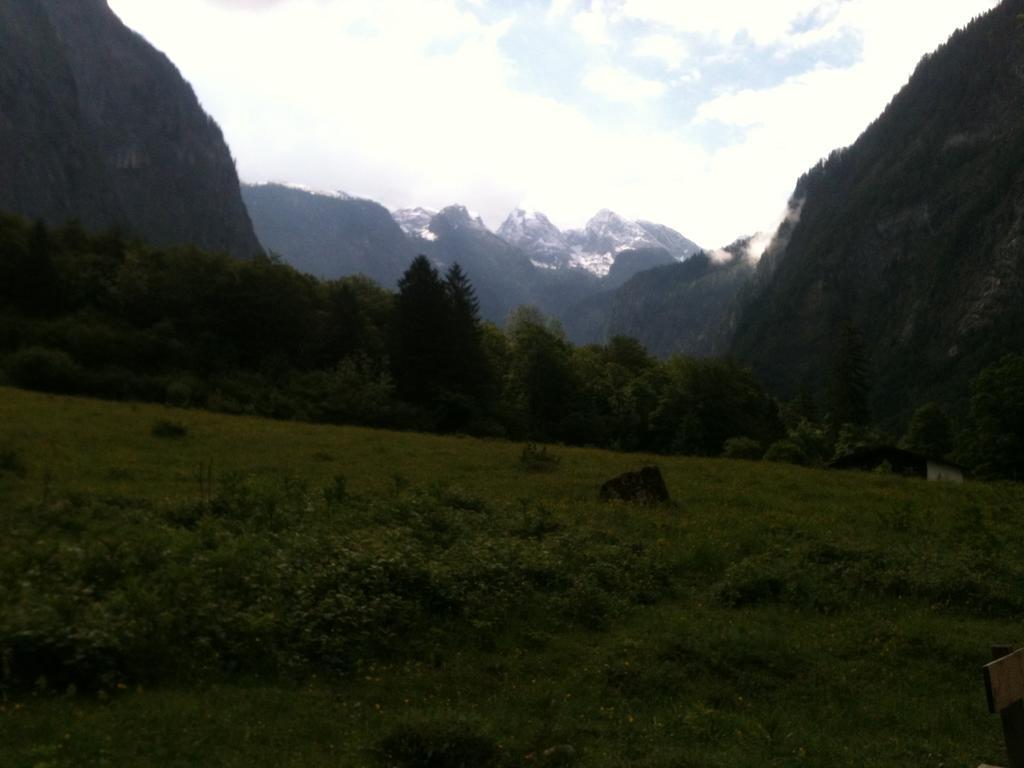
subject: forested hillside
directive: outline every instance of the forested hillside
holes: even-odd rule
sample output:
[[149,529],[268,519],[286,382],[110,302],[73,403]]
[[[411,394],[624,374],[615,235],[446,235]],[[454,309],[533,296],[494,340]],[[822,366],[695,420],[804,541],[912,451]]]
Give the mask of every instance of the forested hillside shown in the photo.
[[473,284],[457,264],[440,274],[427,257],[418,257],[401,278],[395,294],[362,277],[324,282],[266,257],[243,261],[190,249],[154,250],[114,235],[90,236],[74,226],[55,230],[9,218],[0,220],[0,366],[11,383],[43,390],[155,401],[288,418],[559,440],[575,443],[717,456],[730,437],[747,436],[767,445],[781,433],[775,404],[743,369],[722,361],[654,360],[638,343],[620,338],[604,346],[574,348],[557,324],[531,308],[516,310],[503,330],[482,321]]
[[824,403],[842,327],[852,325],[866,344],[871,410],[880,417],[893,418],[930,399],[965,404],[969,379],[1005,353],[1024,350],[1024,141],[1024,19],[1024,1],[1008,0],[952,37],[947,45],[923,60],[909,83],[853,146],[835,153],[799,180],[791,205],[801,213],[788,244],[775,249],[759,264],[756,294],[740,311],[732,351],[781,395],[793,395],[806,386]]

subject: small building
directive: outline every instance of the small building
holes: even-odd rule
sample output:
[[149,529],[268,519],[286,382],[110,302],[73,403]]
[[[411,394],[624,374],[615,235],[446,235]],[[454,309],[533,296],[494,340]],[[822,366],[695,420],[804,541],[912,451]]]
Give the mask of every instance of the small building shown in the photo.
[[962,467],[946,460],[930,458],[916,453],[891,446],[877,446],[861,448],[832,462],[828,468],[841,470],[852,469],[866,471],[875,471],[885,468],[903,476],[924,478],[930,481],[936,481],[960,483],[964,482],[964,471]]

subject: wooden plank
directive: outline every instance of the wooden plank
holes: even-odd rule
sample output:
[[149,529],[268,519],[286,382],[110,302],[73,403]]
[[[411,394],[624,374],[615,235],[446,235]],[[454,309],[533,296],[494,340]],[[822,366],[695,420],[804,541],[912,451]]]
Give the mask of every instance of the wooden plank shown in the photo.
[[[1024,699],[1024,648],[1015,652],[1007,654],[988,664],[984,668],[984,676],[989,707],[992,713],[1000,713],[1015,703]],[[993,649],[994,653],[1002,652],[1005,648]]]
[[985,680],[990,709],[1000,714],[1008,760],[1008,768],[1024,768],[1024,648],[1012,653],[1012,647],[1000,645],[992,647],[992,662],[985,667]]

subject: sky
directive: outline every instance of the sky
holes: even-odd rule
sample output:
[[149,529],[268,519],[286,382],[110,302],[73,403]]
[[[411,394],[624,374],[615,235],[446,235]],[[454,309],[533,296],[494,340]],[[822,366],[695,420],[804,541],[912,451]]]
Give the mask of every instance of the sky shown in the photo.
[[224,132],[244,182],[278,181],[375,199],[391,209],[465,204],[495,229],[516,206],[544,212],[560,228],[580,227],[600,208],[669,225],[709,249],[746,235],[775,229],[799,176],[832,150],[852,143],[906,82],[921,58],[945,41],[954,30],[998,4],[993,0],[385,0],[107,0],[118,16],[172,58]]

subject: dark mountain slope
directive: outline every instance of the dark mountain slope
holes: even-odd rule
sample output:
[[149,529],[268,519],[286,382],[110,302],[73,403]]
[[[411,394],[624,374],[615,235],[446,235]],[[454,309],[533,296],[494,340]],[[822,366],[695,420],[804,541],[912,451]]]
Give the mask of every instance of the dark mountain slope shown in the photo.
[[76,217],[88,228],[118,227],[158,245],[190,243],[247,257],[261,251],[241,198],[235,166],[219,128],[200,106],[190,86],[165,56],[121,23],[103,0],[3,0],[0,4],[0,183],[0,209],[56,224]]
[[446,269],[456,262],[461,265],[475,288],[483,317],[499,324],[504,322],[510,310],[518,306],[535,302],[533,288],[538,277],[538,270],[521,250],[512,246],[486,228],[479,218],[474,218],[464,206],[454,205],[442,210],[431,219],[428,228],[431,239],[420,237],[413,239],[416,251],[425,254]]
[[677,354],[700,357],[721,356],[728,349],[727,318],[736,297],[753,275],[754,265],[741,253],[734,254],[727,262],[719,262],[702,253],[682,263],[665,266],[639,273],[617,291],[609,313],[607,333],[609,338],[621,335],[636,338],[653,354],[662,357]]
[[873,409],[881,417],[898,416],[926,399],[961,399],[970,376],[1005,352],[1024,349],[1024,86],[1024,0],[1009,0],[952,36],[947,45],[922,61],[909,83],[851,148],[836,153],[799,180],[791,205],[800,211],[799,223],[785,230],[786,239],[760,262],[756,286],[738,316],[732,351],[783,394],[793,394],[805,383],[823,393],[837,327],[852,322],[867,339],[874,387]]
[[246,185],[241,190],[261,242],[269,249],[278,253],[296,268],[319,277],[331,279],[353,274],[362,274],[389,288],[393,288],[416,254],[412,244],[384,207],[372,201],[316,194],[276,184]]

